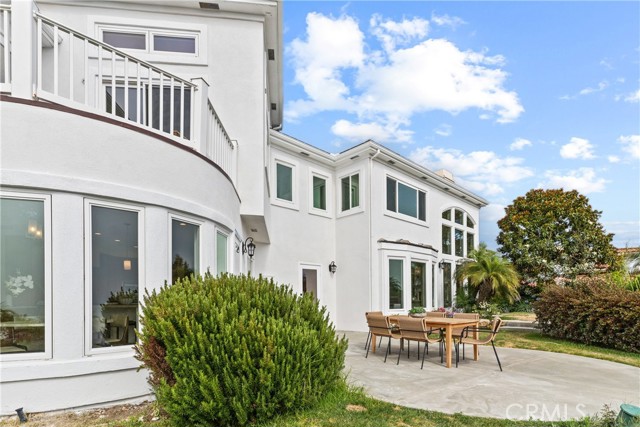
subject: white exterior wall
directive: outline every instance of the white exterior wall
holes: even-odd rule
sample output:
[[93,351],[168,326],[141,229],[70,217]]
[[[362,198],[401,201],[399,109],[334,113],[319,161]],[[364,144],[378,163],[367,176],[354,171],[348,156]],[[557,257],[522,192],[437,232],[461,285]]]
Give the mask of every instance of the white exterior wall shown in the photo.
[[[50,195],[51,201],[51,318],[45,319],[52,327],[53,346],[36,360],[25,360],[18,354],[0,356],[1,399],[0,414],[12,414],[15,408],[24,406],[30,411],[44,411],[146,397],[149,393],[145,372],[136,372],[139,365],[130,347],[115,347],[109,353],[88,355],[84,347],[87,339],[84,296],[92,283],[85,283],[85,240],[85,199],[128,204],[143,209],[140,227],[144,229],[143,240],[139,243],[140,295],[147,289],[156,289],[171,279],[169,215],[175,213],[200,221],[200,271],[215,270],[215,230],[231,232],[229,242],[233,240],[233,230],[240,227],[239,199],[231,182],[212,165],[193,153],[154,137],[66,112],[3,101],[0,158],[2,190],[7,191]],[[229,257],[240,256],[228,250]]]

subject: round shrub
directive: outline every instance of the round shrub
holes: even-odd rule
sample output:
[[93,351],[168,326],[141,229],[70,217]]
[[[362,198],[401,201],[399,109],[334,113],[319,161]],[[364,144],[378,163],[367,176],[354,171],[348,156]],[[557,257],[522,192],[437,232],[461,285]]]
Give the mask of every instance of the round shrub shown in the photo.
[[186,278],[145,296],[142,311],[140,341],[136,347],[137,357],[150,372],[149,380],[159,404],[170,417],[172,424],[182,426],[241,425],[262,421],[277,414],[310,406],[342,380],[341,372],[347,346],[346,338],[338,338],[324,308],[320,308],[316,299],[311,294],[295,295],[291,289],[260,277],[223,275],[216,278],[208,275],[203,278]]

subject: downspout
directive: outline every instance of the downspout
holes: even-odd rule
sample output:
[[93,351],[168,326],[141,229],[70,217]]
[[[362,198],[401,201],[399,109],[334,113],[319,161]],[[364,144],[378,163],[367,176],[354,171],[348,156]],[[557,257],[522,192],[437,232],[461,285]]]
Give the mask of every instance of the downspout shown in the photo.
[[373,309],[373,298],[372,294],[373,294],[371,286],[373,282],[372,281],[372,256],[373,258],[372,249],[372,240],[373,236],[372,229],[372,197],[373,165],[373,161],[380,153],[381,151],[378,147],[376,153],[370,157],[369,168],[369,181],[368,185],[369,189],[369,195],[368,200],[370,205],[368,218],[369,222],[369,240],[368,238],[369,245],[370,267],[368,268],[369,272],[369,300],[370,298],[369,310]]

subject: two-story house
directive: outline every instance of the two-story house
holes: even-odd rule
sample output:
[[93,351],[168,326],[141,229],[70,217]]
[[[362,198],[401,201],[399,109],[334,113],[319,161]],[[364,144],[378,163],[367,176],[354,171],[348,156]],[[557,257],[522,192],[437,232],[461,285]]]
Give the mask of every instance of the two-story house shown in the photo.
[[365,330],[364,311],[403,312],[416,305],[430,309],[455,303],[455,266],[478,242],[479,209],[487,202],[456,184],[450,174],[431,172],[371,140],[338,154],[329,154],[282,133],[282,3],[278,1],[126,1],[16,0],[0,4],[0,415],[10,414],[19,406],[30,412],[73,408],[148,398],[150,391],[132,349],[143,294],[189,273],[263,274],[300,292],[313,292],[326,307],[339,330]]

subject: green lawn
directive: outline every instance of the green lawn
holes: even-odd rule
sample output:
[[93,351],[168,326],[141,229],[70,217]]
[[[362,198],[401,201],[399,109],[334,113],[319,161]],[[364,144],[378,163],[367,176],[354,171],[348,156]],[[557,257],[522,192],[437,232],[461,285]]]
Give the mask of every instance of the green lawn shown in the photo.
[[578,343],[564,340],[556,339],[545,336],[538,332],[513,331],[501,330],[496,337],[496,345],[501,347],[531,349],[570,354],[600,359],[631,365],[636,367],[640,367],[640,354],[627,352],[588,345]]

